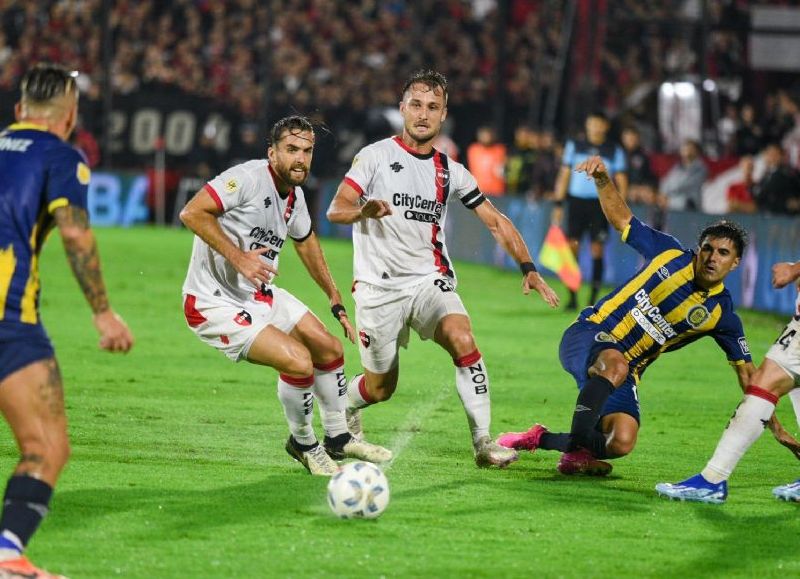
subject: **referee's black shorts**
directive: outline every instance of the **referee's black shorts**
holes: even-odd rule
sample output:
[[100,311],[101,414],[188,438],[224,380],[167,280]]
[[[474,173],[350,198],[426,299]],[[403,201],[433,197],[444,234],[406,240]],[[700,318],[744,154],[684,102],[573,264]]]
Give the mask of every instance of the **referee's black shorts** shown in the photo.
[[608,222],[602,210],[599,199],[589,199],[567,196],[567,221],[566,234],[569,239],[582,239],[584,233],[588,232],[591,241],[605,242],[608,236]]

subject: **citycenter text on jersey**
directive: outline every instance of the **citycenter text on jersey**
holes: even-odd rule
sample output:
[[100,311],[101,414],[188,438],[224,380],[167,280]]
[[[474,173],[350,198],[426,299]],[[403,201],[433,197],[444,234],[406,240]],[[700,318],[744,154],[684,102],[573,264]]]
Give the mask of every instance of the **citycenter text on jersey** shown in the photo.
[[[393,206],[409,208],[404,212],[404,218],[428,223],[438,223],[443,211],[444,204],[434,199],[427,199],[418,194],[414,195],[407,193],[394,193],[392,197]],[[426,212],[414,211],[415,208]]]

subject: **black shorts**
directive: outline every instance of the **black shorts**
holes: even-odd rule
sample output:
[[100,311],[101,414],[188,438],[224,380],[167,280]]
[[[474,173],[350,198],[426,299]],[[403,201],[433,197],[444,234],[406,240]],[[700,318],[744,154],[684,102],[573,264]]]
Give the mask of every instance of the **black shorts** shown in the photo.
[[42,360],[54,358],[55,354],[53,347],[47,334],[43,327],[39,324],[7,323],[0,322],[0,381],[5,380],[8,376],[30,364]]
[[591,241],[606,242],[608,235],[608,222],[602,210],[599,199],[587,199],[567,196],[567,221],[566,234],[569,239],[582,239],[584,233],[588,232]]

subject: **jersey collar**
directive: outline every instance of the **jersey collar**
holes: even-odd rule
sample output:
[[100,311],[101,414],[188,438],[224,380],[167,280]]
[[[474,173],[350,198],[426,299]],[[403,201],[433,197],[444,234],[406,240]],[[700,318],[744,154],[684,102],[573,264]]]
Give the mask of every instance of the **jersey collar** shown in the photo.
[[279,181],[278,177],[269,163],[268,162],[267,167],[270,175],[274,183],[275,189],[281,199],[285,199],[294,192],[294,187],[290,188],[288,192],[284,194],[280,192],[279,185]]
[[8,130],[14,130],[12,131],[21,130],[36,130],[45,132],[49,132],[47,126],[29,122],[18,122],[12,124],[7,127]]
[[436,149],[432,149],[430,153],[426,154],[422,154],[411,148],[406,144],[405,144],[400,136],[394,136],[393,139],[397,144],[407,152],[413,156],[419,159],[423,159],[423,160],[432,158],[436,154]]

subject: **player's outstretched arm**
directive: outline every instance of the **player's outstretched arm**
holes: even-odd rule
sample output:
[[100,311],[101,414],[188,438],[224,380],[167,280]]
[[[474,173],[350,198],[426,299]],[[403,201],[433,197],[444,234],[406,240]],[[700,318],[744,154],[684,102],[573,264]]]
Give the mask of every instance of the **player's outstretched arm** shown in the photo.
[[772,284],[776,289],[780,289],[797,280],[800,279],[800,261],[793,263],[785,262],[774,264],[772,268]]
[[576,168],[576,172],[582,172],[594,180],[603,212],[608,220],[616,230],[622,232],[630,223],[632,216],[632,212],[609,175],[602,158],[598,156],[594,156],[579,164]]
[[54,210],[54,219],[59,229],[70,266],[93,313],[93,322],[100,335],[99,347],[112,352],[128,352],[133,345],[135,339],[124,321],[111,309],[102,275],[99,255],[95,238],[90,227],[86,210],[68,205]]
[[184,225],[229,261],[240,274],[250,281],[256,289],[260,289],[263,282],[269,284],[277,272],[259,257],[270,249],[268,247],[247,251],[243,251],[233,243],[220,226],[217,219],[222,213],[214,200],[207,191],[201,189],[187,204],[180,213],[180,218]]
[[328,297],[334,315],[342,326],[346,337],[351,343],[355,343],[355,331],[342,304],[342,298],[333,279],[317,236],[312,232],[307,238],[300,242],[293,243],[302,262],[312,278]]
[[384,200],[371,199],[362,205],[358,202],[361,194],[344,180],[340,185],[327,211],[327,217],[332,223],[343,224],[351,224],[366,218],[372,218],[379,219],[392,213],[390,204]]
[[494,207],[488,199],[474,209],[476,214],[486,226],[503,249],[520,265],[527,264],[528,266],[524,268],[523,292],[526,296],[533,290],[537,291],[545,302],[552,307],[556,307],[559,302],[558,296],[537,271],[532,269],[532,260],[528,249],[520,233],[508,218]]

